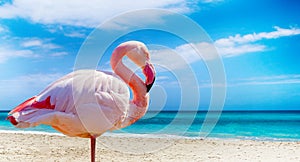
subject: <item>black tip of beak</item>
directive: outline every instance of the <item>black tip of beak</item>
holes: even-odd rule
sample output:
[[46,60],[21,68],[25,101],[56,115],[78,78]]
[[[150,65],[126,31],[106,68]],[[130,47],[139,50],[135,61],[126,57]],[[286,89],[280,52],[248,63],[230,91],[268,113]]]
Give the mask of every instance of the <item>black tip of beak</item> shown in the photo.
[[151,84],[147,85],[146,86],[147,90],[147,94],[149,92],[153,85],[155,81],[155,77],[154,76],[153,82]]

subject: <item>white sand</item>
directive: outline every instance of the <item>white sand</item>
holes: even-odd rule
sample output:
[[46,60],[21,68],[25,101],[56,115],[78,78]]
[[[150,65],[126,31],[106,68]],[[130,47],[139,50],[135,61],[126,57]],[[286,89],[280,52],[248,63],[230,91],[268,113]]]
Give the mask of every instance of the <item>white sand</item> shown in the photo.
[[[198,139],[155,138],[135,137],[102,136],[97,139],[97,146],[96,161],[273,161],[300,161],[300,142],[281,142],[242,140],[236,140],[206,139],[202,140]],[[36,134],[6,133],[2,132],[0,138],[0,162],[15,161],[89,161],[90,159],[90,139],[74,138],[64,136]]]

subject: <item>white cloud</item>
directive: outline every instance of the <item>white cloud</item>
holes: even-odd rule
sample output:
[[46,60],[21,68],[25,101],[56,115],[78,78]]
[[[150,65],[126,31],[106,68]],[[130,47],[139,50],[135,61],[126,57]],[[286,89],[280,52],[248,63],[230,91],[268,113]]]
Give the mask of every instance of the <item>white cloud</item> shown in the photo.
[[94,27],[98,25],[105,20],[112,17],[124,12],[132,10],[147,8],[162,8],[167,9],[181,13],[190,11],[186,1],[182,0],[141,1],[135,0],[126,0],[117,2],[108,0],[92,0],[88,1],[75,0],[71,1],[65,0],[43,1],[37,0],[16,0],[9,4],[5,4],[0,7],[0,18],[18,18],[16,17],[27,19],[36,23],[49,24],[60,24],[76,26],[90,27]]
[[162,12],[153,12],[146,10],[145,11],[145,12],[142,11],[138,14],[134,12],[132,12],[124,13],[122,16],[118,17],[113,17],[113,20],[109,21],[104,22],[106,23],[101,24],[101,28],[111,30],[111,29],[116,30],[126,30],[133,27],[144,27],[150,24],[150,23],[153,24],[159,25],[157,24],[163,24],[165,20],[163,20],[162,16],[166,16],[166,13]]
[[[186,67],[188,67],[188,62],[181,56],[177,53],[176,49],[169,49],[165,48],[165,49],[156,50],[152,50],[148,51],[151,53],[151,62],[156,65],[161,67],[160,70],[161,71],[167,71],[165,70],[171,71],[177,69],[182,69]],[[184,54],[193,56],[189,51],[186,51]]]
[[290,28],[286,29],[275,26],[275,31],[269,32],[264,32],[249,34],[243,35],[237,34],[234,36],[230,36],[226,38],[219,39],[215,41],[215,45],[217,48],[220,54],[225,57],[230,57],[248,53],[255,52],[261,52],[267,50],[267,46],[255,43],[256,42],[265,39],[276,39],[281,37],[299,35],[300,33],[300,29],[298,28]]
[[[43,90],[50,84],[65,75],[67,73],[61,72],[52,72],[54,73],[48,72],[48,73],[43,72],[41,73],[24,73],[23,75],[15,76],[8,78],[0,78],[0,96],[1,100],[0,105],[0,109],[5,110],[9,110],[16,106],[25,100],[40,93]],[[72,71],[71,68],[70,71]]]
[[66,52],[53,52],[55,53],[51,53],[50,56],[57,57],[59,57],[64,56],[69,54]]
[[290,74],[288,75],[267,76],[255,77],[249,78],[239,79],[228,81],[228,86],[236,86],[253,85],[270,85],[287,84],[300,84],[300,74]]
[[21,57],[26,58],[32,58],[37,57],[39,56],[35,54],[30,50],[21,50],[9,49],[1,47],[0,48],[0,63],[2,63],[11,58]]
[[[68,53],[64,51],[62,47],[56,44],[52,43],[50,39],[44,39],[44,40],[37,38],[26,38],[12,37],[8,37],[4,39],[6,40],[1,42],[0,43],[0,63],[3,63],[8,60],[14,58],[32,58],[53,57],[60,57],[68,54]],[[19,46],[14,46],[16,44]]]
[[0,25],[0,34],[3,33],[7,32],[7,29],[3,26]]
[[151,62],[157,65],[158,65],[162,66],[157,70],[162,71],[171,71],[181,69],[187,69],[191,68],[190,65],[191,64],[200,60],[211,60],[217,58],[217,52],[212,43],[200,42],[202,43],[191,43],[180,45],[173,49],[161,46],[157,48],[151,49],[151,45],[150,48],[151,58]]
[[222,0],[203,0],[200,2],[205,3],[216,3],[224,1]]
[[[229,79],[229,77],[226,83],[227,84],[216,84],[213,86],[218,87],[228,87],[247,86],[266,85],[276,85],[295,84],[300,84],[300,74],[288,74],[287,75],[283,75],[263,76],[246,78],[241,78]],[[211,88],[212,86],[212,84],[210,80],[201,80],[201,81],[199,84],[201,88]]]
[[[217,56],[217,52],[214,47],[213,44],[204,42],[200,42],[202,43],[193,43],[181,45],[175,48],[175,52],[184,58],[187,62],[188,63],[192,63],[202,59],[204,60],[208,60],[215,59]],[[199,53],[196,52],[200,51],[199,52]],[[198,51],[195,50],[197,49]]]
[[43,43],[39,40],[35,39],[34,40],[24,41],[21,45],[24,47],[28,47],[41,46],[42,44]]
[[281,37],[288,36],[299,35],[300,33],[300,29],[298,28],[292,28],[286,29],[276,26],[274,27],[276,31],[268,32],[263,32],[259,33],[247,34],[242,36],[239,34],[234,35],[236,36],[230,36],[227,38],[220,39],[216,41],[216,45],[220,44],[221,45],[231,45],[236,43],[241,44],[253,42],[258,41],[264,39],[275,39]]
[[46,50],[46,49],[48,50],[61,48],[60,46],[49,42],[49,40],[45,39],[46,40],[42,40],[37,38],[23,38],[21,39],[19,38],[21,42],[21,46],[27,48],[40,48]]
[[15,106],[23,100],[38,94],[40,92],[48,85],[52,82],[58,79],[64,75],[65,74],[57,73],[43,73],[44,74],[40,73],[36,74],[28,74],[23,76],[19,76],[9,79],[1,79],[0,82],[0,98],[2,98],[5,104],[1,103],[6,109],[11,108]]
[[52,25],[47,25],[45,26],[47,30],[51,33],[57,33],[62,34],[67,37],[78,38],[86,38],[87,36],[91,31],[91,29],[84,28],[80,27],[68,26],[66,26],[54,24]]
[[71,32],[69,33],[65,33],[64,35],[68,37],[81,38],[85,38],[88,36],[84,33],[78,32]]
[[11,80],[12,81],[16,81],[21,82],[25,84],[26,84],[43,85],[48,84],[58,79],[64,75],[60,73],[50,73],[46,74],[39,73],[35,74],[31,74],[22,76],[18,76],[18,77]]
[[216,46],[216,47],[221,55],[224,57],[232,57],[237,56],[243,54],[257,52],[261,52],[266,50],[266,46],[265,45],[253,44],[245,44],[243,45],[222,46]]

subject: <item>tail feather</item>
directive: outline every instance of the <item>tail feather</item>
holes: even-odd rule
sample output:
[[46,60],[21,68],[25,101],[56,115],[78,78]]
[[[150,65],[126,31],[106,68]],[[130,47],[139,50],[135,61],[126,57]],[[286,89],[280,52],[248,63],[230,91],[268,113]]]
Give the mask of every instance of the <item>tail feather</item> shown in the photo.
[[31,98],[22,103],[9,112],[9,116],[10,115],[14,113],[19,112],[25,109],[26,108],[30,107],[42,109],[54,109],[55,107],[55,105],[52,105],[50,101],[51,96],[49,96],[44,100],[40,101],[36,101],[37,96],[35,96]]
[[32,104],[35,100],[36,96],[35,96],[31,98],[22,103],[9,112],[10,115],[14,113],[19,112],[28,107],[32,105]]
[[[35,96],[31,98],[22,103],[9,112],[8,116],[6,119],[10,121],[15,126],[19,124],[20,120],[20,113],[18,112],[27,112],[25,113],[21,113],[23,117],[26,116],[28,117],[29,113],[33,113],[32,112],[28,110],[33,109],[54,109],[55,107],[55,105],[51,105],[50,99],[51,97],[49,96],[45,99],[41,101],[36,101],[37,96]],[[22,122],[22,119],[21,120]]]

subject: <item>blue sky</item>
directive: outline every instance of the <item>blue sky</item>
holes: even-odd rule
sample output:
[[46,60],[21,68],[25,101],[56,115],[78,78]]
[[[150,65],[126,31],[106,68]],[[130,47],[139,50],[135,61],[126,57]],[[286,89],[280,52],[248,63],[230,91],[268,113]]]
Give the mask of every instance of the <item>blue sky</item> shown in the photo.
[[[0,6],[0,110],[6,110],[11,109],[24,100],[38,93],[50,83],[73,70],[78,52],[82,44],[95,28],[99,25],[105,23],[123,13],[139,9],[164,9],[186,16],[200,25],[211,40],[210,45],[215,47],[222,59],[226,76],[226,94],[224,110],[300,110],[300,57],[299,53],[300,31],[300,2],[295,1],[263,0],[265,1],[213,0],[187,1],[183,0],[143,1],[132,2],[126,0],[118,3],[104,0],[78,1],[61,1],[18,0],[14,1],[2,0]],[[180,109],[181,102],[189,102],[183,106],[184,110],[194,109],[205,110],[209,105],[211,94],[211,83],[210,72],[207,67],[207,60],[194,54],[191,45],[200,49],[205,53],[205,45],[202,41],[188,42],[173,34],[164,31],[150,30],[140,30],[126,34],[114,41],[104,54],[98,64],[97,69],[110,70],[108,61],[112,50],[121,42],[134,39],[142,41],[149,46],[157,71],[157,81],[151,92],[150,110],[176,110]],[[139,24],[156,23],[164,25],[166,19],[159,14],[141,14],[127,20],[122,20],[122,24],[106,24],[112,34],[117,31],[123,30],[131,24]],[[175,30],[179,30],[188,35],[196,35],[193,31],[184,29],[186,24],[178,22],[178,26],[172,26]],[[199,108],[192,108],[198,100],[193,100],[199,90]],[[182,88],[189,91],[196,90],[186,95],[182,96]],[[127,66],[134,68],[127,60]],[[178,74],[182,76],[182,80],[178,78]]]

